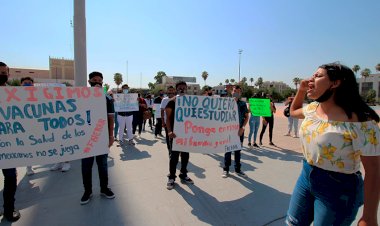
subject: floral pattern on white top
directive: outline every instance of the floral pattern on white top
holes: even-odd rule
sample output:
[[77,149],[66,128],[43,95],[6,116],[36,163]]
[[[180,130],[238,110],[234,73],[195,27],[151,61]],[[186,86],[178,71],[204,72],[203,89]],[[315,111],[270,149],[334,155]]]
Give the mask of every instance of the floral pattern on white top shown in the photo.
[[380,155],[380,133],[379,126],[375,121],[355,122],[344,122],[321,119],[316,114],[316,110],[318,106],[318,102],[314,102],[302,108],[305,116],[300,129],[300,135],[303,154],[308,163],[323,169],[331,171],[349,174],[359,171],[360,167],[360,156],[376,156]]

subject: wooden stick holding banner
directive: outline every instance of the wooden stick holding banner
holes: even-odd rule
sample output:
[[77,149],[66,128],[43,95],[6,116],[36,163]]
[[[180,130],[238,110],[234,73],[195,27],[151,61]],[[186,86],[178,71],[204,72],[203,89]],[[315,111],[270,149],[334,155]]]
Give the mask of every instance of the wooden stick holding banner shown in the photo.
[[90,87],[0,87],[0,168],[12,168],[21,166],[47,164],[51,163],[69,161],[108,153],[108,130],[106,104],[105,97],[102,88]]
[[227,98],[203,96],[184,95],[176,97],[174,131],[176,137],[173,142],[173,150],[184,152],[203,153],[218,153],[229,152],[237,150],[241,150],[241,146],[240,139],[238,135],[239,127],[239,118],[236,101],[232,98]]

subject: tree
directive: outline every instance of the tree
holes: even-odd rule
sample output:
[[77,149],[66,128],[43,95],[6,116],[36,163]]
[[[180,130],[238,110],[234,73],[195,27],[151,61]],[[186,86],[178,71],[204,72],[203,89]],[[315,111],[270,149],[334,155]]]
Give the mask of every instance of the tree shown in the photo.
[[104,86],[107,93],[108,91],[110,87],[111,86],[107,83],[104,84]]
[[358,65],[354,65],[352,69],[353,70],[356,75],[357,73],[360,69],[360,66]]
[[149,89],[153,91],[155,88],[155,84],[151,82],[149,82],[148,85]]
[[241,80],[241,84],[245,84],[247,82],[247,78],[245,77],[244,76]]
[[375,67],[376,71],[380,72],[380,63],[378,63]]
[[235,79],[230,79],[230,82],[234,84],[235,83]]
[[376,101],[376,91],[372,89],[368,90],[368,91],[365,96],[366,102],[371,104],[374,105]]
[[123,82],[122,74],[120,73],[115,73],[114,76],[114,81],[117,86],[118,89],[120,84],[121,85]]
[[201,75],[205,82],[205,86],[206,85],[206,81],[209,75],[207,71],[203,71],[202,74],[203,75]]
[[13,80],[9,80],[7,83],[11,86],[21,86],[21,81],[18,79],[11,79]]
[[219,86],[222,86],[223,85],[221,81],[219,84]]
[[365,78],[366,80],[367,76],[368,78],[371,73],[371,70],[367,68],[365,68],[365,69],[361,71],[361,76]]
[[299,83],[300,85],[301,79],[299,77],[295,77],[293,80],[293,82],[296,88],[297,91],[298,88]]
[[228,80],[230,79],[226,79],[225,82],[227,84],[229,84],[230,81]]
[[263,78],[261,77],[259,77],[256,82],[255,85],[255,86],[259,87],[260,90],[263,84]]
[[158,71],[156,76],[153,78],[156,80],[156,84],[162,84],[162,78],[167,75],[166,74],[164,71]]
[[251,76],[250,81],[252,87],[252,84],[254,81],[253,77],[252,78]]

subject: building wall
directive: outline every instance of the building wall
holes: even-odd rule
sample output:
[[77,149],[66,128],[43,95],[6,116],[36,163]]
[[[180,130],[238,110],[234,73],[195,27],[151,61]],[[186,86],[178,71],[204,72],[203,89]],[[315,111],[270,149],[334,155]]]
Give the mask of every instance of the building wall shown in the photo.
[[49,62],[50,78],[55,79],[65,79],[74,80],[74,61],[72,60],[61,58],[53,58],[49,57]]
[[[175,86],[178,81],[172,78],[174,77],[171,76],[164,76],[162,80],[162,83],[160,87],[165,90],[170,86],[176,87]],[[199,84],[193,83],[188,83],[187,81],[188,91],[187,89],[187,94],[192,95],[200,95],[201,93],[201,89]],[[194,81],[193,78],[195,77],[188,77],[189,81]],[[182,78],[188,78],[186,77],[180,77]],[[175,76],[173,76],[176,78],[179,78]],[[183,79],[185,80],[187,79]]]
[[369,91],[368,90],[372,89],[376,91],[376,94],[377,98],[380,98],[380,73],[376,74],[373,74],[366,78],[357,78],[357,81],[359,85],[359,91],[361,95],[362,95]]

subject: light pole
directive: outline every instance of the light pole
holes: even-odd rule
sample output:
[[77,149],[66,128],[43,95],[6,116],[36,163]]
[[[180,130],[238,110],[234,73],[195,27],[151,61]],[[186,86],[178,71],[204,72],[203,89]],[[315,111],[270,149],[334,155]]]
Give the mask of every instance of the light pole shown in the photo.
[[239,72],[238,70],[239,74],[239,78],[238,83],[240,83],[240,67],[241,57],[241,53],[244,51],[241,49],[238,50],[239,58]]

